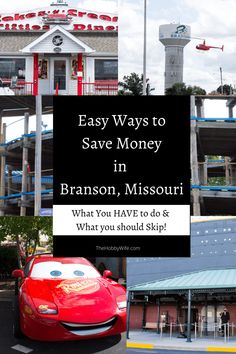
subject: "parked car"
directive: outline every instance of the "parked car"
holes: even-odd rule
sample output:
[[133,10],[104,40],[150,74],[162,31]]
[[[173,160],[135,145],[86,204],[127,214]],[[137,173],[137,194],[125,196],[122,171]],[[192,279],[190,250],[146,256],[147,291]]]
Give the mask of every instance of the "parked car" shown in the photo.
[[94,266],[84,258],[56,258],[51,255],[45,254],[29,257],[23,270],[17,269],[12,272],[12,276],[19,280],[19,286],[16,291],[14,311],[14,334],[17,338],[22,334],[34,340],[48,341],[75,340],[100,337],[120,334],[126,330],[126,297],[125,288],[107,277],[112,276],[111,271],[105,270],[102,277]]

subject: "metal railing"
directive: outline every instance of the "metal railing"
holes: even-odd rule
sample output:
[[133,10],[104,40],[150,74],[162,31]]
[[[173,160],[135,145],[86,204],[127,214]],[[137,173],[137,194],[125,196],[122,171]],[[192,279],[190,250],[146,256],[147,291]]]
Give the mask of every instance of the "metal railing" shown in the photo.
[[92,82],[94,83],[82,83],[83,91],[83,95],[103,95],[110,96],[117,95],[118,93],[118,84],[116,83]]
[[[204,338],[209,338],[212,336],[214,340],[221,339],[225,342],[229,341],[233,337],[236,335],[236,324],[232,322],[220,325],[219,323],[209,323],[206,325],[203,321],[198,323],[197,322],[191,323],[191,329],[192,337],[196,340],[199,338],[203,339]],[[186,333],[187,331],[187,324],[178,324],[175,322],[168,323],[159,323],[159,332],[160,338],[172,338],[174,334],[179,333],[183,336],[183,338],[187,337]]]

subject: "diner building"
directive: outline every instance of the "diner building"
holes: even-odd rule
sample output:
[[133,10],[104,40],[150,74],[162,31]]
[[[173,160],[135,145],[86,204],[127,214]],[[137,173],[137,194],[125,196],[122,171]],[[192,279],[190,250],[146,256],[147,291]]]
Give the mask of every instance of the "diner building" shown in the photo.
[[15,13],[0,15],[0,78],[2,86],[9,86],[14,94],[42,94],[51,95],[55,94],[72,95],[95,94],[116,94],[118,85],[118,18],[116,14],[73,8],[63,0],[58,0],[49,7]]

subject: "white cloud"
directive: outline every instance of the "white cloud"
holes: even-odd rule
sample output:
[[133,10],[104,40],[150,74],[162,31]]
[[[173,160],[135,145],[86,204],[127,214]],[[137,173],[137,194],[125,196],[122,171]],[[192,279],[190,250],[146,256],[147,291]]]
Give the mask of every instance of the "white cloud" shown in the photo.
[[51,6],[50,5],[52,1],[50,0],[40,0],[40,2],[32,2],[32,0],[22,0],[18,1],[14,0],[9,0],[5,1],[1,1],[0,10],[0,12],[1,14],[6,13],[14,13],[18,11],[25,11],[31,9],[35,9],[45,7]]
[[118,11],[118,2],[114,0],[95,0],[97,1],[91,0],[82,0],[84,1],[79,1],[77,6],[78,8],[89,9],[95,11],[109,13],[117,13]]
[[[201,86],[209,92],[215,89],[220,85],[219,72],[219,68],[222,67],[224,83],[236,85],[236,63],[235,59],[236,49],[236,23],[235,19],[236,7],[236,0],[200,0],[196,1],[188,0],[171,0],[167,1],[162,0],[158,1],[149,1],[147,7],[147,17],[148,21],[147,36],[147,75],[151,80],[151,82],[156,88],[155,94],[162,94],[164,90],[164,48],[158,39],[158,29],[160,24],[175,22],[179,22],[191,25],[192,37],[198,37],[206,39],[207,44],[215,46],[220,46],[224,44],[224,52],[217,49],[213,49],[206,52],[200,52],[194,47],[202,41],[194,38],[186,47],[184,51],[184,80],[187,84]],[[120,20],[119,35],[119,76],[121,80],[123,76],[133,72],[142,73],[143,33],[143,0],[120,0],[119,13]]]

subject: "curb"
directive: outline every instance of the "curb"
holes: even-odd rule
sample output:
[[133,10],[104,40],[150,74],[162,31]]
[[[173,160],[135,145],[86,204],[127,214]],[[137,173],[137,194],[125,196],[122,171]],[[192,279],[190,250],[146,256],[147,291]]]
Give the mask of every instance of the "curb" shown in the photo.
[[127,343],[126,347],[132,349],[155,349],[170,350],[191,351],[195,351],[214,352],[221,352],[236,353],[236,349],[235,347],[229,348],[231,347],[187,347],[177,346],[173,347],[147,343],[127,342]]
[[128,342],[126,346],[128,348],[143,349],[154,349],[155,347],[155,345],[151,344],[144,343],[140,343]]

